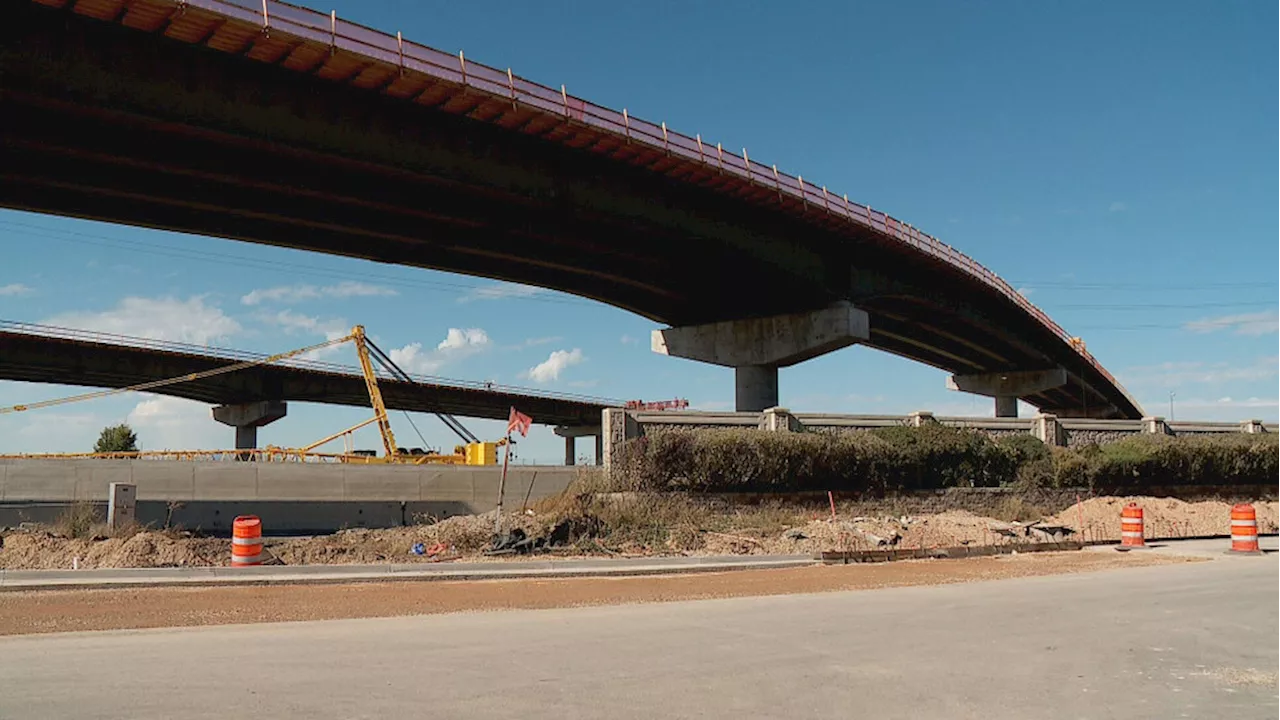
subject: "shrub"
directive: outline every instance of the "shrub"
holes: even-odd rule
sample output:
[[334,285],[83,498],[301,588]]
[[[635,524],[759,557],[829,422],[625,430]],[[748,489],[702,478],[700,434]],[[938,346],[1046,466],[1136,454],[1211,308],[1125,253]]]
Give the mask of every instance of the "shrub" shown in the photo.
[[977,432],[938,425],[895,427],[841,434],[771,433],[745,429],[667,430],[627,443],[608,483],[618,491],[757,492],[833,491],[882,493],[887,491],[960,487],[1086,487],[1105,492],[1138,490],[1145,487],[1179,485],[1240,485],[1273,483],[1280,469],[1275,435],[1232,435],[1177,438],[1144,435],[1101,446],[1089,445],[1071,449],[1049,448],[1030,435],[1013,435],[996,440]]

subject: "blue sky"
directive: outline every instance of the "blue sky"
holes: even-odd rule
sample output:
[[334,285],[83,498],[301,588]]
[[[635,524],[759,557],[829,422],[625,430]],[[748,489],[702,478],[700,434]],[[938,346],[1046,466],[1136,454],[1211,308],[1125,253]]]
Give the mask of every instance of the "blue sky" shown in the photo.
[[[563,83],[576,95],[738,149],[895,215],[956,246],[1011,281],[1087,346],[1153,414],[1167,415],[1172,391],[1178,419],[1277,419],[1276,5],[1256,2],[1007,2],[817,3],[422,3],[343,0],[333,4],[340,16],[413,39],[553,86]],[[0,211],[0,319],[47,323],[263,351],[302,347],[359,322],[411,369],[443,376],[626,399],[686,397],[697,407],[720,410],[732,404],[732,371],[649,353],[649,321],[578,298],[470,278],[212,239]],[[782,403],[798,411],[991,415],[991,400],[946,391],[942,372],[864,348],[850,348],[781,372]],[[227,446],[232,432],[210,421],[207,406],[135,394],[0,418],[0,452],[87,450],[103,423],[133,422],[146,448]],[[263,443],[299,445],[364,419],[359,409],[294,405],[288,418],[261,431]],[[74,389],[0,382],[0,406],[70,394]],[[520,449],[521,460],[560,461],[560,440],[541,428]],[[432,418],[414,418],[431,445],[452,445],[450,433]],[[477,434],[497,436],[499,423],[470,421]],[[402,437],[414,437],[402,416],[391,418]],[[350,348],[324,358],[352,363]]]

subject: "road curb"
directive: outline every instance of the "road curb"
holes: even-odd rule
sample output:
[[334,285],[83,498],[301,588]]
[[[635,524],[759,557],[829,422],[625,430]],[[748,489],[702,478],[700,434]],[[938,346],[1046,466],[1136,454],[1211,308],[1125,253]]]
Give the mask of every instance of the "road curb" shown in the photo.
[[[396,566],[385,567],[351,566],[337,570],[332,566],[302,566],[243,568],[217,567],[170,569],[126,569],[118,571],[0,571],[0,593],[29,591],[182,587],[205,587],[344,584],[400,582],[462,582],[496,580],[637,577],[805,567],[816,565],[819,561],[807,556],[784,556],[755,560],[698,560],[676,564],[662,563],[585,567],[538,567],[453,570],[445,566],[412,567]],[[103,573],[100,578],[67,576],[72,574]],[[134,570],[134,577],[128,577],[129,570]]]

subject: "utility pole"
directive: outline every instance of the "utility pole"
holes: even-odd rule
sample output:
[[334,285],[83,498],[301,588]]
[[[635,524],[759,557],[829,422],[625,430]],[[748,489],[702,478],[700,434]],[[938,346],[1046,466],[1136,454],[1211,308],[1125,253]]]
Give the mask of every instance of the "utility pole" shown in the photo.
[[1175,420],[1174,407],[1174,400],[1176,396],[1176,392],[1170,390],[1169,395],[1169,420],[1171,421]]

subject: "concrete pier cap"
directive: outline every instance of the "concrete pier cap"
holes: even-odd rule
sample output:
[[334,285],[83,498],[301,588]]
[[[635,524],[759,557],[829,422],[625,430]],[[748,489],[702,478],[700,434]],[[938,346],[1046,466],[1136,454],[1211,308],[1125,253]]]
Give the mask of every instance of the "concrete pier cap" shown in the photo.
[[656,330],[651,334],[651,350],[657,353],[735,368],[735,406],[739,412],[759,412],[778,405],[778,368],[786,367],[869,339],[869,319],[867,313],[844,300],[829,307],[809,312],[728,321]]
[[1017,417],[1017,399],[1065,385],[1068,381],[1065,368],[1052,368],[1043,370],[1011,371],[964,375],[953,375],[947,379],[947,389],[994,397],[996,417]]
[[287,416],[287,404],[282,401],[258,401],[254,402],[217,406],[212,409],[212,417],[217,422],[234,427],[236,431],[235,449],[255,449],[257,445],[257,429]]

